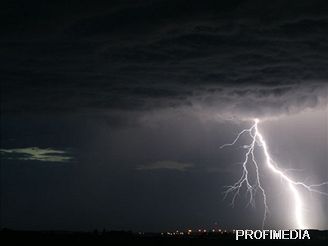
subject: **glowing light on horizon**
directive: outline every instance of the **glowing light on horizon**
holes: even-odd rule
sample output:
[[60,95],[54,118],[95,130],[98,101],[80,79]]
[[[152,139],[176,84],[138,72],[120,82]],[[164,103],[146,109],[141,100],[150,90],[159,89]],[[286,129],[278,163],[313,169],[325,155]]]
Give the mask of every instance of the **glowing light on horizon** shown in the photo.
[[[320,184],[308,185],[302,182],[295,181],[291,178],[279,168],[276,162],[274,162],[270,155],[266,142],[258,127],[259,119],[254,119],[254,123],[249,129],[244,129],[240,132],[232,143],[224,144],[219,148],[235,145],[241,136],[246,133],[251,137],[251,143],[242,147],[247,150],[244,160],[242,164],[243,170],[242,175],[236,183],[227,187],[225,194],[225,198],[230,192],[234,192],[232,203],[234,205],[236,197],[243,186],[246,185],[249,196],[249,204],[255,205],[254,197],[257,190],[260,190],[262,194],[264,207],[264,212],[262,224],[262,229],[265,225],[265,223],[269,211],[267,203],[267,195],[261,183],[260,177],[259,166],[256,160],[254,152],[256,146],[261,147],[265,157],[265,163],[269,170],[280,177],[283,181],[287,182],[290,191],[294,201],[294,214],[297,228],[301,229],[305,229],[307,226],[304,220],[303,211],[303,202],[297,187],[302,187],[311,192],[313,192],[328,196],[328,194],[319,190],[317,188],[328,184],[328,182],[324,182]],[[255,170],[255,184],[251,184],[249,177],[249,168],[248,166],[250,162],[253,163]]]

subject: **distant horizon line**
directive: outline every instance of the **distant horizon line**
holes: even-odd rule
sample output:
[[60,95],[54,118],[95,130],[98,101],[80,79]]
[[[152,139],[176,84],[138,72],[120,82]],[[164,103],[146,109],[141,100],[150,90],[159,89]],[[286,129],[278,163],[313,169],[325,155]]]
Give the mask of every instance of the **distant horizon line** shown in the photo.
[[[184,232],[184,233],[188,234],[188,232],[191,234],[197,234],[218,233],[229,233],[233,232],[233,233],[237,230],[247,230],[245,229],[194,229],[196,230],[190,229],[177,230],[155,231],[147,231],[135,230],[113,229],[105,229],[107,228],[99,229],[97,228],[89,230],[59,230],[61,229],[55,230],[37,230],[15,229],[4,227],[0,229],[0,232],[4,232],[8,231],[15,232],[34,232],[55,233],[96,233],[111,232],[122,233],[143,234],[151,234],[174,233]],[[313,229],[307,228],[309,229],[286,229],[288,230],[315,231],[324,232],[328,232],[328,229]],[[278,230],[280,229],[275,229]]]

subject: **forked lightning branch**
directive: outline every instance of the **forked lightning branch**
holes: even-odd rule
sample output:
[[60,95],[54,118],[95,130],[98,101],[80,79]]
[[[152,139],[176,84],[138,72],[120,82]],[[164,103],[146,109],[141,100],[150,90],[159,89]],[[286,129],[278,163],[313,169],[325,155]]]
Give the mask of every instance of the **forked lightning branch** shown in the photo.
[[[221,148],[235,145],[243,134],[250,137],[250,143],[243,146],[246,151],[244,160],[242,164],[242,173],[240,178],[232,185],[228,186],[225,192],[225,198],[229,193],[233,193],[232,202],[234,206],[235,200],[241,189],[241,188],[245,186],[249,195],[249,204],[254,205],[256,192],[260,191],[263,198],[264,212],[262,224],[262,229],[264,228],[268,213],[267,195],[261,181],[259,165],[255,155],[255,150],[258,146],[262,151],[265,158],[264,162],[266,168],[267,168],[275,175],[279,176],[281,180],[285,181],[294,202],[294,208],[295,228],[302,229],[307,228],[307,224],[304,220],[303,210],[304,212],[304,202],[298,189],[305,189],[305,190],[323,195],[328,196],[328,193],[322,192],[319,188],[328,184],[328,182],[324,182],[320,184],[309,185],[302,182],[296,181],[287,175],[278,165],[271,156],[266,142],[258,127],[259,121],[258,119],[254,119],[254,123],[249,129],[244,129],[240,132],[232,143],[225,144],[220,147]],[[250,179],[251,171],[250,173],[251,164],[255,171],[255,176],[254,178],[255,182],[251,183]]]

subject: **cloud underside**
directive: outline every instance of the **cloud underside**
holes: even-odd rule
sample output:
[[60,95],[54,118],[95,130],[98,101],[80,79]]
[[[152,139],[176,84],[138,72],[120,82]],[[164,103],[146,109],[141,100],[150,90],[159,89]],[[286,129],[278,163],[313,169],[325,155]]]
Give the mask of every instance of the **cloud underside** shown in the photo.
[[12,160],[32,161],[47,162],[68,162],[74,159],[65,151],[48,148],[44,149],[36,147],[29,147],[27,148],[3,149],[0,149],[1,157],[5,159]]
[[[42,23],[42,28],[38,28],[33,21],[24,23],[19,29],[11,28],[4,29],[1,48],[3,60],[2,71],[2,110],[6,112],[44,112],[120,110],[141,111],[172,107],[188,106],[194,108],[214,111],[218,114],[237,117],[263,117],[294,113],[304,109],[327,105],[328,55],[328,8],[324,1],[269,1],[210,1],[203,5],[193,1],[188,4],[180,0],[171,2],[153,1],[126,1],[95,10],[90,6],[82,10],[79,14],[67,12],[57,15],[51,10]],[[60,26],[52,26],[58,22]]]
[[141,165],[136,168],[138,170],[163,170],[163,169],[179,171],[186,171],[194,166],[193,164],[189,163],[180,162],[174,161],[159,161],[146,165]]

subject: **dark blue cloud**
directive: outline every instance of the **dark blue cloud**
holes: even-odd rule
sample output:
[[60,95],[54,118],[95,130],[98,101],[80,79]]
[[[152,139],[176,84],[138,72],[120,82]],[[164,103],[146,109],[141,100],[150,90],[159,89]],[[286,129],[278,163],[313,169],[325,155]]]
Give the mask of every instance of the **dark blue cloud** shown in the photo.
[[[237,114],[243,111],[247,115],[270,113],[277,114],[301,110],[305,107],[314,107],[321,104],[325,96],[328,61],[328,36],[326,31],[328,27],[327,4],[322,1],[278,1],[267,3],[256,1],[209,1],[202,3],[195,1],[124,1],[89,6],[85,4],[64,6],[41,4],[37,8],[11,3],[9,11],[3,17],[10,21],[12,28],[8,28],[3,32],[1,68],[2,110],[6,112],[64,112],[92,110],[144,110],[185,105],[201,105],[205,107],[219,104],[226,108],[233,107]],[[254,108],[253,112],[247,112],[246,101]]]

